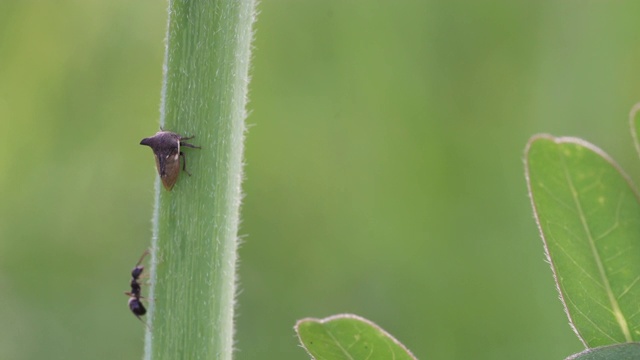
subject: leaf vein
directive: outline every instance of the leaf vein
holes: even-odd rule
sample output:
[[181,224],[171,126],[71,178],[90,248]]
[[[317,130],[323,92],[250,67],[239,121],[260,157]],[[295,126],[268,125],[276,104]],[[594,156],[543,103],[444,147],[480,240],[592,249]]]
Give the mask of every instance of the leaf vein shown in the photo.
[[631,342],[632,339],[627,322],[614,295],[610,284],[599,252],[595,244],[595,240],[587,222],[580,198],[567,165],[564,156],[562,156],[565,178],[569,187],[584,231],[590,246],[591,252],[596,263],[601,280],[603,284],[613,311],[614,317],[627,342]]

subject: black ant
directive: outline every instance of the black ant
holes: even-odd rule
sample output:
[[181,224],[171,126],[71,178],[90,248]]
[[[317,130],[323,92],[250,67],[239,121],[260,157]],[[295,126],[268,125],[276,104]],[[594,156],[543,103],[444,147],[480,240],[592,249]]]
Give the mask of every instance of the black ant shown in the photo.
[[124,293],[130,297],[128,303],[129,307],[132,312],[140,321],[144,322],[141,317],[141,316],[145,315],[147,311],[141,301],[141,286],[138,281],[144,269],[144,266],[140,265],[145,257],[149,253],[146,249],[140,259],[132,271],[131,274],[132,277],[130,282],[131,290],[132,291]]

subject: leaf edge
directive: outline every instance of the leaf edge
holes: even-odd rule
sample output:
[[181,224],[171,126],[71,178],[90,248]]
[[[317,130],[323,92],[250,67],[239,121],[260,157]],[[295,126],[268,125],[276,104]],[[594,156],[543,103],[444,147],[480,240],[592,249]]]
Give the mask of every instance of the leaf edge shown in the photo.
[[313,359],[315,359],[307,348],[302,340],[299,330],[300,325],[305,322],[315,322],[321,324],[340,319],[352,319],[360,321],[375,328],[385,335],[401,348],[414,360],[418,360],[415,356],[406,346],[377,324],[363,317],[354,314],[346,313],[341,314],[336,314],[321,319],[317,318],[309,317],[297,320],[294,329],[300,345],[309,355]]

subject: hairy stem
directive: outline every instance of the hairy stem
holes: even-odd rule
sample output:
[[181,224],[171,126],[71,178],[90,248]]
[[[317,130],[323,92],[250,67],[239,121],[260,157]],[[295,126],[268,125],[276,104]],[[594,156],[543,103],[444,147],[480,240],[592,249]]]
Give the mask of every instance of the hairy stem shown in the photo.
[[148,325],[144,359],[231,359],[233,347],[233,325],[237,237],[241,191],[243,139],[251,40],[255,6],[255,0],[170,0],[160,124],[162,128],[187,136],[195,136],[190,142],[202,149],[182,148],[190,176],[182,172],[173,190],[169,193],[156,180],[151,257]]

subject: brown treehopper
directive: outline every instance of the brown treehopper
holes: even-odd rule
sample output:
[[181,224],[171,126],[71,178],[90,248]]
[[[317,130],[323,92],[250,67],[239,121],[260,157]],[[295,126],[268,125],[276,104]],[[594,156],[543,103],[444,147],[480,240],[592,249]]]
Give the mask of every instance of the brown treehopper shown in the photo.
[[161,180],[165,188],[170,191],[177,181],[180,170],[180,156],[183,161],[182,170],[191,175],[186,169],[186,160],[184,155],[180,148],[182,146],[199,149],[201,147],[186,143],[181,141],[191,139],[195,136],[187,137],[183,137],[177,133],[161,130],[151,137],[142,139],[140,145],[145,145],[150,147],[154,153],[157,169]]

